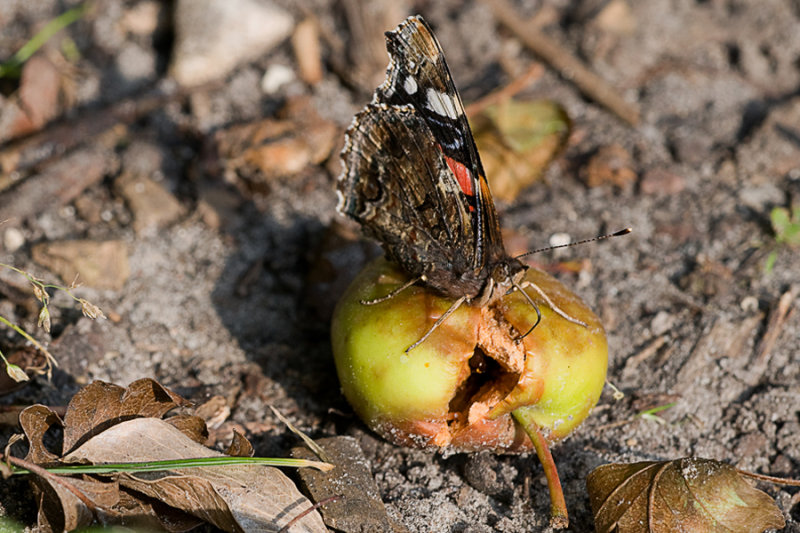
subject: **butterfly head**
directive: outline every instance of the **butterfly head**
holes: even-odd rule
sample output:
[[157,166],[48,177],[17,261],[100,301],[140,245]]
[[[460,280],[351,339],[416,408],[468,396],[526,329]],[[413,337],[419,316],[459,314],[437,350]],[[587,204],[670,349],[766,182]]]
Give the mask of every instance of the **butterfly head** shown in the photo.
[[483,289],[473,303],[482,306],[491,304],[501,298],[511,290],[515,285],[519,285],[524,277],[528,267],[516,259],[511,258],[508,258],[495,264],[487,278]]

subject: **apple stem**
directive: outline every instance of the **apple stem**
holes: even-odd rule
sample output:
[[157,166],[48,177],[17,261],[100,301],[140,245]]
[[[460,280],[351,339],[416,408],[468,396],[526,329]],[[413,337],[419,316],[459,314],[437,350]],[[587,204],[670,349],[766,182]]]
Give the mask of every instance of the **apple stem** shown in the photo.
[[525,409],[517,409],[512,412],[512,416],[523,428],[531,440],[542,465],[547,482],[551,501],[551,512],[550,527],[554,529],[564,529],[568,527],[569,522],[566,504],[557,468],[546,440],[539,426],[528,414]]

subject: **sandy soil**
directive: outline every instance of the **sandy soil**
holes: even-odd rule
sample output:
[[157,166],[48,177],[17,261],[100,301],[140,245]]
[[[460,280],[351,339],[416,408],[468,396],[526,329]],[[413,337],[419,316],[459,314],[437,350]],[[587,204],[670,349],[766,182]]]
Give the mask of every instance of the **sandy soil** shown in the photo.
[[[575,531],[593,529],[585,476],[599,464],[698,456],[723,460],[740,468],[778,476],[800,478],[800,322],[795,295],[783,323],[774,324],[782,294],[798,289],[800,250],[776,243],[769,219],[772,208],[800,204],[800,6],[790,0],[738,1],[731,0],[523,2],[517,8],[526,16],[539,12],[542,29],[641,108],[641,123],[633,128],[585,97],[565,78],[549,68],[522,95],[557,99],[575,122],[570,145],[541,181],[522,191],[512,204],[498,204],[503,226],[513,231],[515,248],[545,247],[553,234],[567,232],[574,240],[629,226],[635,229],[629,237],[535,257],[540,265],[573,259],[589,261],[579,274],[559,274],[561,281],[576,291],[603,318],[610,345],[609,380],[627,395],[618,402],[607,389],[590,419],[554,451]],[[273,64],[295,65],[288,40],[269,53],[232,71],[225,83],[174,97],[132,121],[111,142],[90,138],[108,159],[97,181],[71,201],[30,212],[16,225],[25,243],[13,253],[4,247],[0,259],[44,276],[54,275],[31,258],[36,245],[71,239],[114,240],[124,243],[131,273],[121,289],[82,289],[115,320],[91,322],[69,309],[54,312],[53,349],[61,364],[51,383],[39,379],[3,402],[63,405],[81,385],[97,379],[123,384],[149,375],[198,403],[215,394],[227,397],[232,414],[220,431],[243,427],[260,455],[285,455],[295,442],[267,407],[273,404],[311,436],[354,435],[366,454],[390,516],[413,532],[540,532],[547,524],[548,497],[540,466],[534,456],[446,455],[395,447],[380,440],[355,419],[339,391],[329,343],[330,304],[353,268],[337,270],[338,283],[323,285],[313,281],[328,227],[336,217],[333,187],[338,156],[288,177],[251,178],[230,159],[215,157],[215,131],[274,114],[287,94],[306,94],[319,114],[342,131],[370,95],[348,86],[330,69],[314,87],[296,80],[270,96],[260,90],[261,75]],[[150,33],[120,32],[117,25],[138,3],[98,2],[103,6],[68,31],[81,53],[73,79],[73,118],[163,86],[174,37],[168,19]],[[408,2],[411,12],[421,12],[436,29],[466,102],[509,82],[508,64],[529,65],[532,58],[482,3]],[[9,57],[34,29],[61,11],[56,2],[10,3],[0,43],[0,57]],[[177,201],[174,218],[136,226],[150,211],[123,191],[129,176],[150,178]],[[600,150],[619,144],[634,178],[621,184],[586,185],[590,164]],[[800,531],[797,489],[762,486],[784,511],[788,531]],[[336,2],[310,2],[323,25],[345,42],[351,38]],[[37,315],[28,307],[8,303],[9,288],[0,295],[0,311],[33,330]],[[6,493],[1,500],[6,511],[32,522],[31,506]],[[636,414],[672,402],[656,421]],[[125,57],[141,68],[133,74],[119,68]],[[280,2],[298,19],[303,13],[290,2]],[[771,252],[778,254],[771,272],[764,268]]]

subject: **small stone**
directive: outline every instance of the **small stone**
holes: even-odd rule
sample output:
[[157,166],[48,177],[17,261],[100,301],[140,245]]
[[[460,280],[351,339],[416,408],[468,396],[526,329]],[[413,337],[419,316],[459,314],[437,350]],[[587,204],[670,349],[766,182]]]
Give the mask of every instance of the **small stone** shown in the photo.
[[3,244],[5,251],[13,253],[24,245],[26,240],[24,234],[17,228],[11,227],[6,229],[4,233]]
[[124,44],[118,53],[115,61],[117,70],[123,79],[127,82],[131,82],[135,83],[155,78],[156,74],[156,58],[155,53],[152,48],[148,49],[133,43],[128,42]]
[[[377,486],[371,474],[369,464],[357,441],[351,437],[331,437],[316,441],[329,456],[335,468],[329,472],[322,472],[309,468],[298,469],[298,476],[313,500],[318,501],[337,495],[338,499],[323,506],[320,510],[326,525],[338,531],[355,533],[365,531],[393,531],[393,526],[387,514]],[[297,458],[319,460],[308,448],[297,447],[292,449],[292,457]]]
[[758,311],[759,307],[759,302],[757,298],[751,295],[747,295],[749,296],[744,297],[740,303],[741,309],[746,312],[751,313]]
[[670,172],[662,168],[656,168],[646,171],[641,181],[641,192],[645,194],[660,195],[672,195],[677,194],[685,189],[686,183],[683,176]]
[[595,21],[599,27],[608,32],[620,35],[631,35],[636,29],[637,25],[637,21],[627,1],[623,0],[611,0],[602,9],[595,18]]
[[33,247],[32,254],[34,261],[55,273],[66,283],[72,283],[75,279],[81,285],[99,289],[121,290],[128,278],[130,273],[126,246],[124,242],[119,240],[104,241],[71,240],[67,241],[46,242]]
[[571,236],[567,233],[563,232],[558,232],[551,235],[549,239],[549,245],[553,247],[566,245],[570,243],[572,240]]
[[138,3],[128,9],[122,19],[122,25],[125,30],[135,35],[148,36],[154,33],[158,27],[159,19],[162,13],[162,8],[161,3],[153,0],[145,0]]
[[653,334],[657,336],[666,333],[674,326],[675,320],[675,314],[664,311],[659,311],[651,322],[651,330]]
[[271,95],[277,93],[280,89],[280,88],[296,79],[294,71],[288,66],[280,64],[272,64],[265,72],[261,80],[261,90],[266,94]]
[[785,202],[785,194],[781,188],[772,183],[764,183],[760,185],[746,185],[741,188],[738,194],[741,203],[757,212],[765,212],[770,206],[780,205]]
[[176,42],[174,55],[170,69],[171,74],[178,83],[184,86],[195,86],[224,77],[239,65],[262,56],[289,35],[293,26],[292,15],[271,2],[252,0],[178,0],[175,12]]
[[634,182],[636,178],[636,172],[633,168],[633,162],[630,154],[625,148],[618,144],[613,144],[600,148],[594,156],[592,156],[588,164],[583,170],[584,178],[588,186],[595,187],[608,184],[620,187],[625,187]]
[[143,177],[123,177],[117,184],[119,191],[130,207],[134,218],[133,225],[137,235],[142,235],[167,226],[182,216],[184,212],[183,207],[174,196],[161,184],[149,178]]

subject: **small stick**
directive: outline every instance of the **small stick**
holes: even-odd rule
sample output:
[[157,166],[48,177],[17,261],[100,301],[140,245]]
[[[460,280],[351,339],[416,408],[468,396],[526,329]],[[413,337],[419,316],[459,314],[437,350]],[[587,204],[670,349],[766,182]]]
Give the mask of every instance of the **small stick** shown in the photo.
[[484,96],[478,100],[466,106],[465,110],[468,116],[474,116],[492,105],[510,98],[517,94],[535,80],[541,77],[543,70],[542,64],[535,63],[523,73],[515,78],[509,83],[503,87]]
[[662,334],[653,339],[642,349],[634,355],[627,358],[625,366],[623,370],[623,375],[632,371],[641,363],[649,358],[653,355],[665,344],[667,339],[665,335]]
[[759,345],[758,353],[751,367],[750,372],[749,385],[756,385],[767,368],[774,347],[780,334],[783,330],[785,322],[792,310],[791,304],[794,299],[794,290],[791,289],[783,294],[780,298],[777,306],[771,315],[768,323],[766,331]]
[[607,108],[623,120],[633,126],[638,125],[640,118],[640,113],[638,106],[623,99],[619,93],[601,78],[589,70],[575,57],[557,43],[532,26],[526,23],[506,0],[482,0],[491,9],[496,19],[510,30],[529,48],[563,76],[577,85],[579,89],[589,97]]
[[325,505],[333,502],[342,498],[342,495],[334,495],[318,502],[313,504],[313,505],[296,516],[279,530],[278,529],[278,533],[287,533],[292,526],[296,524],[303,518],[316,509],[320,508]]
[[87,496],[76,487],[66,478],[52,473],[40,466],[25,460],[11,456],[7,456],[7,461],[16,466],[24,469],[43,478],[55,483],[61,485],[78,498],[89,509],[96,514],[98,510],[98,506]]

